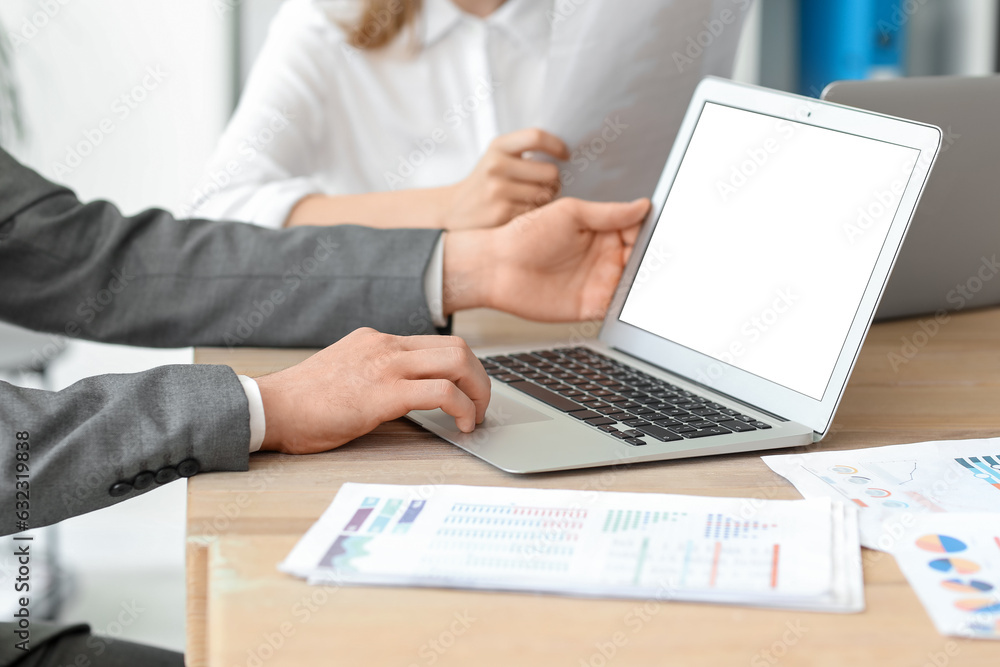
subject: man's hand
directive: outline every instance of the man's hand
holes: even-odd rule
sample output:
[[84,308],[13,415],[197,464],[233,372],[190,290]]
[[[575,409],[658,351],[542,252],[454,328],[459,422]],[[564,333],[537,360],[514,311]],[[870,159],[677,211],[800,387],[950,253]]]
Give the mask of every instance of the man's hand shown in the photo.
[[608,306],[650,205],[647,198],[628,203],[595,203],[565,198],[528,213],[497,229],[446,232],[444,250],[444,311],[446,315],[465,308],[487,306],[537,321],[577,321],[602,317]]
[[398,418],[413,410],[441,409],[453,416],[462,431],[469,432],[484,419],[490,396],[490,381],[482,366],[462,339],[448,336],[391,336],[368,329],[359,329],[298,365],[283,371],[257,379],[264,405],[266,432],[262,449],[304,454],[329,450],[367,433],[383,422]]
[[561,160],[569,159],[569,152],[564,142],[557,137],[540,129],[525,129],[498,136],[491,144],[470,175],[455,185],[442,188],[443,195],[442,227],[449,229],[467,229],[491,227],[506,223],[518,215],[551,202],[559,192],[559,170],[556,165],[525,157],[525,153],[542,152]]

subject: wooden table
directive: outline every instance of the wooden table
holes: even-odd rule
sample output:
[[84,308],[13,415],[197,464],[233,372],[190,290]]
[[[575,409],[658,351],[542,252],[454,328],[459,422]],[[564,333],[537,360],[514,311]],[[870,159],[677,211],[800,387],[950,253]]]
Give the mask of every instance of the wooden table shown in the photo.
[[[251,456],[250,473],[203,474],[189,480],[188,503],[188,665],[275,667],[287,665],[513,666],[697,665],[924,666],[1000,665],[1000,644],[940,636],[890,556],[864,550],[867,612],[849,615],[772,611],[703,604],[574,599],[551,596],[443,590],[311,587],[275,569],[346,481],[412,484],[447,483],[660,492],[765,498],[797,498],[797,492],[754,453],[530,476],[514,476],[500,471],[401,419],[335,451],[307,457],[262,454]],[[957,314],[928,336],[917,319],[877,325],[870,334],[830,434],[814,448],[841,449],[952,438],[1000,436],[1000,309]],[[479,312],[460,315],[455,329],[473,345],[538,340],[570,342],[596,334],[595,325],[553,326],[529,325],[497,314]],[[227,364],[253,376],[283,368],[307,356],[308,351],[198,350],[197,362]]]

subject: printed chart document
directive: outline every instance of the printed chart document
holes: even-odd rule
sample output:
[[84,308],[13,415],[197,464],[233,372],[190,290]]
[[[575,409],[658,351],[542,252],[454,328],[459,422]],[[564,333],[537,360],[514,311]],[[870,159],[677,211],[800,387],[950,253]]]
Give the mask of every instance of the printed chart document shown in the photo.
[[939,441],[861,449],[761,457],[771,469],[788,479],[805,498],[827,497],[854,503],[860,510],[861,543],[868,548],[890,551],[896,537],[883,526],[884,520],[916,514],[953,512],[965,513],[1000,512],[1000,439],[977,439],[973,440]]
[[825,499],[798,501],[720,498],[640,493],[624,493],[457,486],[401,486],[346,483],[322,517],[299,542],[279,569],[314,583],[416,586],[542,592],[566,595],[700,601],[840,612],[861,611],[864,604],[855,508]]
[[1000,514],[925,514],[915,515],[903,535],[896,541],[891,552],[941,634],[1000,640]]

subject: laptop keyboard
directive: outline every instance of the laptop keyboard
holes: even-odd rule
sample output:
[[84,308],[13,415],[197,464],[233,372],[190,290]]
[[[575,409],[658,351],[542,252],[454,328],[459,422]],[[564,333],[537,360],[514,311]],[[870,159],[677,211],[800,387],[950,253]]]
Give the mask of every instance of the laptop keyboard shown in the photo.
[[770,425],[587,348],[569,347],[518,354],[487,357],[481,360],[488,374],[495,379],[631,445],[640,446],[656,441],[666,442],[768,429]]

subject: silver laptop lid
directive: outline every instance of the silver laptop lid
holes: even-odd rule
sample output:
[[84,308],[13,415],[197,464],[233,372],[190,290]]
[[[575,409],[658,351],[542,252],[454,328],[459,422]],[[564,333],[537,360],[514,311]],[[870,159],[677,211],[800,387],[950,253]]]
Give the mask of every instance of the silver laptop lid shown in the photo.
[[624,352],[824,434],[829,427],[942,139],[939,128],[774,91],[708,77],[697,87],[654,194],[653,206],[602,327],[601,340]]

